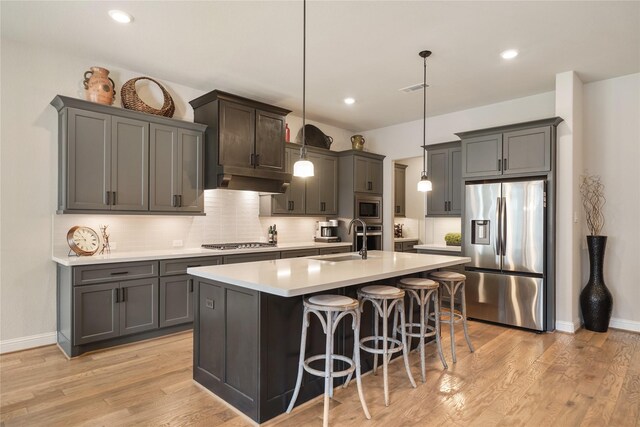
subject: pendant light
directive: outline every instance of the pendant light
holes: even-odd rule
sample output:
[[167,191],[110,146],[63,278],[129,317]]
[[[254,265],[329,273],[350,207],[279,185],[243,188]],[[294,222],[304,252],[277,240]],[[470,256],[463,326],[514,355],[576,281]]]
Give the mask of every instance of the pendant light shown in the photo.
[[432,185],[431,181],[427,178],[426,163],[426,95],[427,86],[426,63],[426,58],[431,55],[431,51],[426,50],[420,52],[418,55],[424,59],[424,72],[423,95],[423,142],[422,146],[423,162],[423,168],[420,180],[417,185],[417,190],[421,192],[427,192],[432,190]]
[[307,159],[305,126],[306,122],[306,0],[303,0],[303,103],[302,126],[302,146],[300,150],[300,158],[294,163],[293,172],[293,176],[305,178],[314,176],[314,166],[312,162]]

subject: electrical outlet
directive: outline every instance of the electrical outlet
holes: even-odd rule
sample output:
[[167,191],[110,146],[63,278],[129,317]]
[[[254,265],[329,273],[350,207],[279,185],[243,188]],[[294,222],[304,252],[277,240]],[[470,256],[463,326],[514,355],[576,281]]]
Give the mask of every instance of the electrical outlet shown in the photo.
[[173,240],[173,247],[182,247],[183,245],[183,241],[181,240]]
[[109,246],[111,250],[116,250],[117,248],[117,243],[115,242],[109,242]]

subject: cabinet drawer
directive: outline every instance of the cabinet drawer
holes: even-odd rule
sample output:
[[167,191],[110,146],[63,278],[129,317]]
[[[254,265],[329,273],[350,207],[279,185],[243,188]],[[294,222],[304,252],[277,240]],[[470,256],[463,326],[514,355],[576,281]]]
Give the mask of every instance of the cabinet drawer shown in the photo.
[[221,257],[200,257],[196,258],[177,259],[165,260],[160,261],[160,276],[164,276],[186,274],[187,268],[204,266],[217,265],[221,264],[222,260]]
[[249,262],[269,260],[275,260],[280,258],[280,252],[267,252],[263,253],[254,253],[246,254],[228,255],[223,257],[224,264],[229,264]]
[[405,241],[407,242],[402,242],[402,251],[405,252],[409,252],[414,250],[414,246],[419,242],[415,241]]
[[285,251],[281,252],[281,258],[284,259],[289,258],[304,257],[318,255],[318,250],[316,249],[301,249],[299,250],[295,250]]
[[352,251],[352,250],[351,246],[339,246],[341,247],[331,248],[320,248],[319,251],[319,255],[327,255],[332,254],[347,253]]
[[117,281],[155,277],[158,275],[158,261],[143,261],[145,262],[122,263],[76,267],[73,270],[73,285],[82,285],[100,283],[104,282]]
[[398,252],[402,252],[402,242],[395,242],[394,245],[394,251]]

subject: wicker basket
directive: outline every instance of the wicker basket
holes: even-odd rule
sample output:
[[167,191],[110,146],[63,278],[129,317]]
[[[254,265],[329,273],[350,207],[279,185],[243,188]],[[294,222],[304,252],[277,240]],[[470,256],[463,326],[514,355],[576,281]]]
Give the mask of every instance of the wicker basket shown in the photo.
[[[127,81],[121,88],[121,98],[123,107],[127,109],[138,111],[146,113],[168,117],[172,117],[175,110],[175,105],[173,100],[168,92],[160,83],[153,79],[148,77],[139,77]],[[164,102],[162,107],[160,110],[150,107],[141,100],[136,92],[135,85],[138,80],[148,80],[154,82],[161,90],[164,97]]]

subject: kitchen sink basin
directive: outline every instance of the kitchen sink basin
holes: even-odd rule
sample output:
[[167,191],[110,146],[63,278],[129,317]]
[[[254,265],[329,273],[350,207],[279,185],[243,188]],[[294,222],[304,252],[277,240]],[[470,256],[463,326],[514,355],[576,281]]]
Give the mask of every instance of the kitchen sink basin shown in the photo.
[[320,257],[310,258],[321,261],[334,262],[348,261],[355,260],[360,260],[362,259],[361,255],[357,254],[349,254],[347,255],[331,257]]

